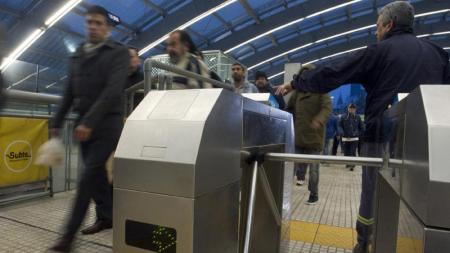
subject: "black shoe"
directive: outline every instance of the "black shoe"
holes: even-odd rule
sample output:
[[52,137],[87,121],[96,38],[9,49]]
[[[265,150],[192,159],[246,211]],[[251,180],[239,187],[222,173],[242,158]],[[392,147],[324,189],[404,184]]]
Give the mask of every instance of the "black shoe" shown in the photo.
[[353,253],[368,253],[368,249],[367,246],[362,246],[362,245],[358,243],[359,244],[356,244],[353,250]]
[[49,249],[50,251],[57,252],[70,252],[72,247],[72,241],[63,239],[60,239],[56,244]]
[[310,195],[310,196],[307,202],[305,203],[308,205],[314,205],[318,204],[318,196],[316,196]]
[[97,233],[106,229],[111,229],[112,227],[112,221],[110,220],[97,220],[94,224],[82,230],[81,233],[85,235],[93,234]]

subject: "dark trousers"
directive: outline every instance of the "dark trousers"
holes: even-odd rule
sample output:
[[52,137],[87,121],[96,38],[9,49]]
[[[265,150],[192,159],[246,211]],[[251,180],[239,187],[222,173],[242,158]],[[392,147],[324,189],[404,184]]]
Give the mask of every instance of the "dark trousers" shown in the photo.
[[[344,153],[345,156],[356,156],[356,151],[358,146],[358,142],[360,141],[342,141],[342,146]],[[346,166],[349,167],[353,167],[355,166],[349,165]]]
[[[308,191],[309,189],[311,195],[317,197],[318,197],[319,174],[319,164],[312,164],[299,163],[295,164],[295,171],[297,179],[298,180],[305,180],[305,178],[308,166],[309,164],[309,174]],[[316,155],[320,154],[321,151],[319,150],[300,148],[296,147],[296,153],[299,154],[307,154]]]
[[[376,183],[377,179],[378,172],[378,168],[376,167],[363,166],[361,199],[360,203],[359,212],[357,219],[356,225],[357,235],[358,233],[357,239],[359,244],[365,247],[367,247],[370,242],[370,238],[372,234],[373,230],[374,218],[374,207]],[[366,157],[382,157],[383,149],[382,144],[374,143],[363,143],[361,148],[361,156]]]
[[337,151],[340,143],[340,139],[335,136],[333,139],[332,154],[332,155],[336,156],[337,155]]
[[96,212],[97,220],[112,220],[112,198],[111,187],[108,181],[106,169],[105,165],[109,157],[117,145],[120,134],[119,130],[105,131],[87,141],[80,144],[84,170],[79,181],[77,192],[73,208],[72,214],[68,221],[64,237],[68,240],[72,240],[82,223],[87,212],[91,199],[95,200],[96,208]]

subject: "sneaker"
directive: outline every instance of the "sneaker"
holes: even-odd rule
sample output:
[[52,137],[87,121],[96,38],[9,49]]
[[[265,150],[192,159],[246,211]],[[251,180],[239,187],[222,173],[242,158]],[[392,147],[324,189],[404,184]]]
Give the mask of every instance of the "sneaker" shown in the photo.
[[368,248],[363,246],[360,244],[356,244],[353,250],[353,253],[368,253]]
[[313,196],[311,194],[307,202],[305,203],[308,205],[314,205],[318,204],[319,199],[318,198],[317,196]]
[[297,181],[296,185],[299,186],[300,186],[304,185],[305,181],[303,180],[297,180]]

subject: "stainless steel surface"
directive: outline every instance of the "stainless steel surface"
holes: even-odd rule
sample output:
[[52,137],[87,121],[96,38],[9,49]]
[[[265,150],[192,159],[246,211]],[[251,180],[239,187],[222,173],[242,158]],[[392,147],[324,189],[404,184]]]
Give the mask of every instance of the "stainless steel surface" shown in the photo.
[[115,187],[172,195],[188,197],[195,197],[238,180],[241,176],[240,161],[240,153],[242,130],[242,97],[227,91],[219,89],[204,89],[200,90],[153,91],[148,94],[127,120],[116,153]]
[[176,251],[185,253],[196,252],[238,252],[239,180],[241,176],[240,160],[240,149],[242,141],[242,97],[231,92],[221,89],[203,89],[201,90],[151,91],[127,119],[115,156],[115,201],[114,221],[117,233],[114,234],[114,252],[151,252],[128,245],[124,242],[126,237],[125,221],[130,219],[138,222],[173,228],[177,231]]
[[266,159],[274,161],[288,161],[298,163],[318,163],[331,164],[358,165],[367,166],[382,167],[384,163],[382,158],[358,157],[346,157],[318,155],[295,154],[279,153],[266,153]]
[[46,94],[29,92],[16,90],[5,90],[5,95],[6,99],[13,101],[16,101],[30,103],[51,104],[58,104],[62,101],[62,97],[61,96],[51,95]]
[[[222,88],[230,90],[234,90],[234,89],[231,85],[217,81],[189,71],[170,65],[154,60],[150,59],[145,60],[144,65],[145,74],[144,72],[145,80],[145,86],[143,87],[147,87],[151,86],[151,69],[153,68],[157,68],[165,70],[174,73],[190,78],[194,78],[194,79],[210,83],[216,87]],[[145,91],[150,90],[148,87]]]
[[[378,181],[377,211],[375,249],[376,253],[408,252],[421,253],[450,252],[450,202],[448,198],[450,194],[450,171],[448,167],[450,160],[448,149],[448,141],[450,137],[450,102],[448,98],[450,91],[450,86],[444,85],[422,85],[415,90],[399,103],[388,110],[385,114],[383,135],[386,139],[387,155],[389,162],[380,172],[381,177]],[[408,227],[414,227],[415,232],[406,236],[400,232],[405,230],[405,221]],[[397,226],[399,236],[393,239],[393,234],[397,233]]]
[[243,253],[249,253],[250,245],[251,241],[250,241],[252,233],[253,222],[254,212],[255,200],[256,190],[256,186],[258,175],[258,162],[256,161],[253,163],[251,185],[250,190],[250,194],[248,202],[247,221],[245,234],[244,249]]
[[[256,188],[255,208],[256,212],[254,214],[251,240],[249,252],[260,253],[286,252],[289,244],[289,232],[292,207],[291,209],[293,174],[293,163],[289,162],[269,161],[264,161],[264,169],[260,169],[258,173],[265,172],[274,202],[281,215],[281,226],[273,211],[272,204],[267,196],[268,190],[265,185],[258,180]],[[293,140],[293,124],[291,114],[279,110],[245,98],[243,100],[243,132],[242,155],[245,158],[247,153],[258,152],[293,152],[294,147]],[[250,166],[244,163],[242,163],[243,175],[241,181],[241,191],[243,200],[249,199],[249,195],[252,175]],[[246,225],[246,217],[240,220],[241,236],[241,241],[245,241],[242,235]],[[241,213],[247,213],[248,203],[241,201]],[[239,248],[243,251],[243,242]]]
[[276,203],[273,192],[272,192],[270,184],[264,168],[261,164],[260,172],[258,174],[259,181],[262,187],[267,201],[272,212],[274,218],[278,226],[282,226],[281,219],[281,215]]
[[450,108],[450,102],[447,95],[450,90],[450,86],[438,85],[423,85],[418,88],[398,104],[386,112],[387,124],[391,130],[389,143],[391,159],[398,165],[394,166],[391,161],[389,168],[381,173],[399,193],[403,199],[421,219],[426,225],[450,229],[450,201],[443,201],[444,197],[450,195],[450,172],[447,167],[450,159],[448,152],[448,141],[450,137],[450,112],[444,108]]

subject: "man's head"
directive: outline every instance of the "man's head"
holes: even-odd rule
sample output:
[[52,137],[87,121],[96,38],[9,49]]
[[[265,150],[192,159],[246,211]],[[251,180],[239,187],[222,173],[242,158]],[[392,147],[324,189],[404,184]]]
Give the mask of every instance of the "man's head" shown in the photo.
[[239,63],[233,63],[231,69],[232,73],[232,77],[235,83],[243,81],[245,78],[245,69],[243,65]]
[[395,1],[383,7],[379,13],[377,24],[377,30],[376,35],[378,41],[382,41],[386,37],[387,33],[395,28],[399,28],[412,29],[414,25],[414,7],[406,1]]
[[138,49],[133,47],[129,47],[130,61],[130,73],[133,73],[137,71],[141,63],[141,59],[139,57],[138,53]]
[[101,42],[105,40],[109,37],[112,28],[112,24],[108,16],[108,11],[102,7],[97,5],[93,5],[87,9],[85,16],[85,25],[88,38],[87,38],[89,42],[96,44]]
[[348,111],[349,113],[354,115],[355,113],[356,115],[356,109],[357,109],[355,104],[351,103],[350,103],[348,107]]
[[268,79],[266,73],[262,71],[257,71],[255,74],[255,83],[258,88],[258,89],[262,89],[266,87],[267,87],[268,83]]
[[183,56],[187,53],[195,54],[197,53],[197,49],[192,39],[187,32],[186,32],[182,30],[178,30],[171,33],[167,41],[167,53],[169,54],[171,62],[175,64],[177,64],[181,58]]

